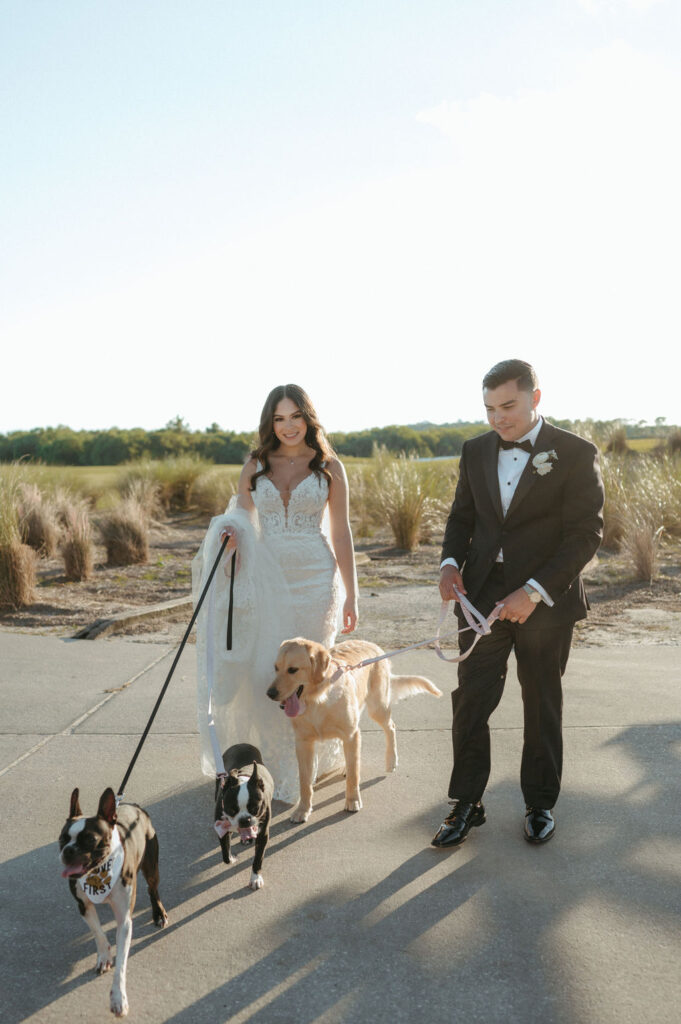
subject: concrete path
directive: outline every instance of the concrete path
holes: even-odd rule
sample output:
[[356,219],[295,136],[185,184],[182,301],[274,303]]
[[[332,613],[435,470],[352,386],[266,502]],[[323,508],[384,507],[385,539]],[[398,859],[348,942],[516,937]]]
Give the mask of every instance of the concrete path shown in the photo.
[[[383,737],[369,722],[364,732],[363,811],[350,817],[342,811],[343,780],[330,778],[318,789],[316,810],[307,825],[293,826],[279,804],[260,893],[246,889],[253,853],[243,849],[233,867],[223,866],[212,826],[212,784],[198,772],[194,703],[194,650],[186,650],[128,787],[127,797],[149,808],[161,841],[161,894],[171,919],[164,933],[153,928],[144,886],[138,900],[128,975],[131,1021],[194,1024],[222,1022],[479,1022],[483,1024],[634,1024],[679,1021],[681,946],[681,823],[678,810],[681,751],[681,653],[678,647],[624,647],[574,650],[565,685],[566,764],[556,838],[544,848],[531,848],[521,837],[523,806],[518,784],[522,712],[514,676],[493,721],[493,774],[485,800],[488,820],[457,852],[439,853],[428,844],[444,813],[450,761],[450,699],[412,698],[396,707],[400,766],[395,776],[383,776]],[[93,812],[105,786],[117,789],[170,663],[173,648],[120,640],[78,641],[0,633],[1,732],[0,741],[2,1020],[44,1023],[107,1020],[110,976],[94,977],[95,947],[60,876],[56,842],[74,785],[80,786],[85,809]],[[401,659],[399,671],[423,671],[449,692],[455,671],[430,653],[415,652]]]

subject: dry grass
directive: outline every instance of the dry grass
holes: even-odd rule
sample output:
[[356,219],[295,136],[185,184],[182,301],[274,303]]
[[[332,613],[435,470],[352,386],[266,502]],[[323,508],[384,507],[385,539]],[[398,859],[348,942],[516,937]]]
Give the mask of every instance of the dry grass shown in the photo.
[[681,536],[681,457],[668,452],[630,457],[606,456],[601,460],[606,494],[605,512],[604,547],[621,550],[628,556],[637,579],[651,582],[658,573],[659,547],[664,534],[674,537]]
[[107,565],[112,566],[122,566],[146,563],[149,558],[149,522],[144,508],[135,498],[124,498],[114,509],[102,516],[98,524],[101,537],[107,553]]
[[10,545],[0,545],[0,608],[16,609],[29,606],[35,602],[36,566],[36,552],[27,545],[18,542]]
[[148,460],[129,464],[119,484],[121,493],[125,494],[129,489],[133,481],[143,480],[152,481],[158,486],[159,497],[164,509],[187,510],[191,505],[194,488],[199,477],[211,468],[211,464],[203,460],[190,456],[184,456],[165,459],[161,461]]
[[201,474],[194,484],[192,495],[192,502],[201,513],[212,517],[224,513],[230,500],[237,490],[238,477],[231,473],[219,470],[213,470]]
[[350,465],[346,467],[348,477],[350,512],[350,516],[354,535],[358,538],[368,538],[373,536],[376,526],[370,510],[367,481],[368,472],[365,466]]
[[22,543],[22,524],[19,510],[21,474],[20,467],[13,465],[2,467],[0,474],[0,608],[16,609],[30,605],[35,601],[36,555],[32,548]]
[[629,450],[627,440],[625,426],[617,425],[610,430],[605,450],[607,454],[620,455],[624,455]]
[[627,523],[622,538],[622,549],[628,556],[633,566],[636,579],[652,584],[659,571],[659,548],[664,528],[660,526],[656,527],[654,521],[643,518],[633,518]]
[[94,551],[92,535],[92,524],[90,518],[89,505],[86,499],[62,497],[60,508],[60,512],[64,526],[64,534],[60,545],[64,564],[66,578],[71,581],[84,581],[91,577],[94,566]]
[[376,451],[371,461],[363,470],[362,497],[365,515],[373,525],[389,523],[397,547],[410,551],[429,536],[432,529],[441,527],[452,500],[454,484],[451,466],[436,462],[421,463],[417,460],[403,456],[395,457],[383,449]]
[[616,551],[620,549],[623,534],[629,514],[629,486],[626,460],[616,457],[605,457],[600,461],[605,493],[603,547]]
[[37,483],[22,480],[19,484],[19,514],[21,523],[22,541],[30,546],[42,557],[53,557],[57,552],[59,540],[59,525],[57,519],[57,510],[53,501],[43,493]]
[[157,481],[150,477],[141,476],[137,477],[132,476],[127,478],[121,489],[121,493],[124,499],[131,499],[137,503],[143,511],[147,521],[157,520],[163,514],[164,506],[161,497],[161,488]]

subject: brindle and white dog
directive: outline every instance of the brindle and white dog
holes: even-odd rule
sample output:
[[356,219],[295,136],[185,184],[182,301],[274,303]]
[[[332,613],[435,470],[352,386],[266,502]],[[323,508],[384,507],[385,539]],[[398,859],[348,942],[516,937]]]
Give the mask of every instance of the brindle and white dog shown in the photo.
[[164,928],[169,918],[159,898],[158,840],[147,811],[134,804],[121,804],[117,810],[113,789],[107,788],[101,796],[97,813],[93,818],[84,816],[79,805],[79,791],[76,787],[71,796],[69,815],[59,838],[62,876],[68,878],[71,891],[95,939],[97,950],[96,973],[101,974],[111,969],[114,963],[112,952],[98,918],[96,904],[105,902],[111,906],[117,923],[115,969],[110,998],[110,1010],[117,1016],[127,1015],[126,970],[132,934],[132,916],[136,895],[137,872],[140,868],[147,882],[154,924]]

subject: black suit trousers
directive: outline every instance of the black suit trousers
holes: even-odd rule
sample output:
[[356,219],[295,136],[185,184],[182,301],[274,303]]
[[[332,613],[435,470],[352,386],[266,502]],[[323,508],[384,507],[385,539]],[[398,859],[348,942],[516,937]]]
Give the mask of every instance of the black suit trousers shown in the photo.
[[[481,799],[488,781],[491,768],[489,719],[502,697],[511,651],[515,652],[524,708],[524,735],[520,777],[522,792],[527,805],[548,809],[554,806],[559,794],[562,768],[562,679],[567,663],[573,631],[573,622],[531,630],[507,621],[496,621],[489,635],[480,638],[469,658],[459,664],[457,689],[452,692],[453,717],[452,734],[454,762],[449,789],[450,798],[473,803]],[[502,564],[498,563],[493,569],[476,601],[476,605],[486,616],[507,593]],[[473,631],[461,633],[460,646],[463,653],[474,641]],[[460,623],[466,625],[457,606]]]

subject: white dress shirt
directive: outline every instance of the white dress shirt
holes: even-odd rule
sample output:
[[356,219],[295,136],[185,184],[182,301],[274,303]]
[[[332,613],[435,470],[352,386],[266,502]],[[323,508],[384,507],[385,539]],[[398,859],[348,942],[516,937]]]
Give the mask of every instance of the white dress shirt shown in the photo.
[[[516,490],[518,483],[530,457],[529,453],[520,448],[503,449],[499,446],[498,459],[498,478],[503,515],[506,516]],[[544,420],[540,417],[531,430],[516,440],[520,442],[527,440],[534,446]],[[554,602],[541,585],[531,578],[526,582],[541,594],[543,600],[547,605],[552,606]],[[455,559],[447,558],[442,561],[440,569],[449,564],[458,569],[458,565]],[[503,563],[503,550],[499,549],[496,560]]]

